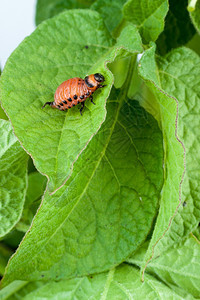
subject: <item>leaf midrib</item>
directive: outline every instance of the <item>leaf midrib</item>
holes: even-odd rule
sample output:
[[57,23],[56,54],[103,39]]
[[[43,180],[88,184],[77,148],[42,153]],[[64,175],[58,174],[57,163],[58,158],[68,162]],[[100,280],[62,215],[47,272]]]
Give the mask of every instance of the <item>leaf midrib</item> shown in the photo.
[[[121,96],[121,100],[117,103],[119,103],[116,113],[115,118],[113,121],[112,127],[111,128],[110,133],[105,144],[103,151],[102,151],[98,161],[97,162],[96,166],[89,179],[88,182],[83,190],[83,191],[78,198],[76,202],[66,217],[57,228],[54,233],[50,236],[41,249],[35,253],[36,254],[32,256],[32,261],[38,254],[38,253],[40,254],[42,250],[43,250],[45,246],[56,234],[62,227],[63,225],[68,219],[73,212],[76,207],[79,203],[83,196],[86,192],[99,165],[101,161],[105,154],[106,150],[108,146],[112,135],[116,124],[118,119],[119,113],[124,99]],[[62,195],[61,193],[60,198]],[[64,190],[63,193],[65,192]]]

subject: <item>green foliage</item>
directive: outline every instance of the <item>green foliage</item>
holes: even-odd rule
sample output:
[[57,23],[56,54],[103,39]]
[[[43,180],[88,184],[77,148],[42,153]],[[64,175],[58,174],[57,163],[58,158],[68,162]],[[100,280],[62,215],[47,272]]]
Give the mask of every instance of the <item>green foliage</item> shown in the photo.
[[[200,16],[200,1],[187,1],[147,0],[114,0],[102,1],[58,0],[44,1],[38,0],[36,19],[37,24],[42,22],[32,34],[24,40],[8,59],[0,79],[0,100],[5,113],[0,110],[0,237],[0,274],[3,278],[1,284],[0,299],[182,299],[200,299],[199,280],[200,237],[198,224],[200,219],[199,155],[200,99],[200,40],[195,31],[199,32]],[[69,78],[86,76],[97,72],[103,74],[106,86],[94,93],[95,106],[87,100],[81,117],[78,105],[65,112],[49,107],[41,108],[46,101],[53,101],[55,91],[58,85]],[[16,253],[8,260],[18,246]]]

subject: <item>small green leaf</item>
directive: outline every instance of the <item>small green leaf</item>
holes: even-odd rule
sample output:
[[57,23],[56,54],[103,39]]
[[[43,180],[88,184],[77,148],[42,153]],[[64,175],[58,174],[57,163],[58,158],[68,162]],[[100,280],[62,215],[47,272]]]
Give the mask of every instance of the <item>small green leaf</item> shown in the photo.
[[[73,165],[80,153],[98,130],[106,116],[105,104],[113,79],[111,72],[104,65],[105,59],[98,63],[98,59],[103,57],[112,45],[112,40],[97,12],[85,10],[75,10],[66,12],[41,24],[30,37],[26,38],[13,53],[8,60],[1,78],[1,94],[2,104],[11,119],[16,134],[23,146],[31,155],[38,170],[49,178],[49,189],[53,191],[62,185],[72,171]],[[87,101],[82,118],[76,106],[70,111],[61,111],[49,107],[41,108],[46,101],[53,101],[56,88],[65,80],[74,77],[85,77],[91,67],[105,76],[107,87],[96,92],[95,98],[96,106]]]
[[162,145],[162,137],[158,128],[156,121],[139,106],[136,101],[124,102],[127,89],[125,87],[120,94],[114,91],[107,107],[108,111],[106,120],[97,134],[93,138],[74,166],[74,171],[67,183],[52,196],[47,192],[39,211],[34,219],[33,225],[17,252],[10,262],[4,281],[4,286],[16,279],[36,280],[59,279],[85,275],[104,271],[121,262],[136,249],[146,237],[151,228],[153,219],[157,211],[158,202],[162,185],[162,162],[163,158]]
[[0,237],[2,237],[8,233],[18,221],[21,216],[22,211],[24,203],[26,193],[27,181],[27,161],[28,157],[26,153],[22,148],[13,133],[13,130],[10,123],[4,120],[0,120],[0,182]]
[[128,0],[96,0],[93,5],[89,8],[95,10],[100,13],[103,18],[106,25],[109,31],[111,32],[119,25],[122,20],[123,16],[122,12],[123,4]]
[[163,55],[170,51],[172,49],[176,48],[176,47],[184,45],[194,36],[195,32],[194,26],[192,25],[187,8],[187,0],[169,0],[169,9],[168,13],[166,17],[164,30],[160,35],[156,43],[159,54]]
[[192,11],[190,11],[190,16],[193,23],[195,27],[199,34],[200,32],[200,0],[196,0],[198,1],[192,1],[195,2],[194,10]]
[[167,13],[168,9],[168,0],[129,0],[124,6],[124,18],[132,23],[137,26],[145,43],[149,43],[151,41],[155,41],[163,30],[164,26],[164,19]]
[[95,0],[39,0],[37,1],[36,14],[36,25],[38,25],[43,21],[49,18],[51,18],[62,12],[67,9],[68,9],[89,8],[90,6],[94,1]]

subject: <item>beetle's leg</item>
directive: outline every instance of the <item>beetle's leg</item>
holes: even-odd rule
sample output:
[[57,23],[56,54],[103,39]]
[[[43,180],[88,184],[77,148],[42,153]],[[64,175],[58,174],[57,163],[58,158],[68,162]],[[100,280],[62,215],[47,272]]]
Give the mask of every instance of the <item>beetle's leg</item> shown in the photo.
[[47,102],[41,107],[43,108],[47,105],[48,105],[52,106],[53,102]]
[[98,88],[102,88],[108,85],[98,85]]
[[86,102],[81,102],[81,106],[80,113],[82,117],[82,111],[84,107],[85,103]]
[[91,104],[92,102],[95,106],[95,103],[93,101],[93,96],[91,94],[90,97],[89,97],[91,101]]

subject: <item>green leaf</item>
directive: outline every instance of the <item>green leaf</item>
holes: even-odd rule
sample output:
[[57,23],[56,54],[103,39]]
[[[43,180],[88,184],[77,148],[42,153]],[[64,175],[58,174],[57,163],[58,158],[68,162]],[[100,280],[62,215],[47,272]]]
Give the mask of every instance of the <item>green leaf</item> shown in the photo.
[[[167,284],[172,284],[178,287],[197,298],[199,297],[200,293],[200,288],[199,284],[200,280],[200,267],[199,263],[200,259],[200,243],[192,234],[189,237],[164,252],[158,257],[150,262],[147,267],[146,272],[152,274]],[[140,266],[142,265],[143,258],[141,253],[144,254],[145,248],[139,251],[128,260],[128,262]]]
[[[113,80],[111,72],[105,68],[104,61],[97,63],[98,59],[104,55],[110,48],[112,44],[111,38],[97,12],[85,10],[75,10],[66,12],[41,24],[30,37],[26,38],[13,53],[8,60],[1,78],[1,92],[2,104],[9,116],[13,125],[16,134],[23,146],[33,158],[35,166],[41,173],[46,175],[49,179],[49,189],[53,191],[62,185],[72,171],[73,165],[80,153],[84,148],[92,137],[98,130],[105,118],[106,112],[105,107],[105,103],[110,91],[110,86]],[[106,79],[107,87],[96,93],[95,98],[96,106],[88,101],[82,117],[81,117],[77,107],[65,112],[49,107],[42,109],[42,105],[47,101],[53,101],[54,97],[54,93],[59,84],[71,77],[84,77],[92,66],[94,71],[102,72]]]
[[141,35],[144,40],[144,43],[148,43],[151,41],[155,41],[163,30],[164,26],[164,19],[167,13],[168,9],[168,0],[130,0],[124,5],[124,9],[123,11],[125,19],[131,22],[138,27]]
[[171,49],[184,45],[194,36],[195,32],[194,26],[192,24],[187,9],[187,5],[188,1],[186,0],[169,0],[169,11],[166,17],[164,30],[160,35],[156,43],[159,54],[163,55],[170,51]]
[[[200,112],[199,100],[200,94],[199,83],[200,57],[191,50],[186,48],[181,48],[173,51],[164,58],[158,58],[155,72],[158,77],[159,83],[152,77],[153,71],[148,69],[149,58],[153,58],[151,49],[146,52],[142,58],[140,63],[141,67],[140,72],[144,79],[149,81],[149,86],[160,106],[160,111],[161,125],[163,132],[165,147],[165,180],[163,189],[160,209],[153,235],[146,257],[147,262],[152,256],[156,257],[173,244],[178,242],[192,231],[197,225],[200,218],[200,212],[199,201],[200,191],[198,183],[198,179],[200,175],[200,170],[197,163],[200,158],[198,153],[199,145],[199,120],[198,116]],[[186,161],[184,163],[183,152],[185,157]],[[186,168],[183,174],[184,166],[186,164]]]
[[112,31],[119,25],[122,20],[123,17],[122,10],[124,3],[128,0],[96,0],[93,5],[89,8],[97,11],[101,14],[107,27],[110,32],[114,32]]
[[10,123],[4,120],[0,120],[0,182],[0,224],[1,222],[0,231],[0,237],[2,237],[8,233],[18,221],[21,215],[24,203],[26,191],[27,183],[27,159],[28,157],[25,151],[23,150],[14,134]]
[[62,12],[67,9],[68,9],[89,8],[90,6],[94,1],[95,0],[39,0],[37,1],[36,12],[36,21],[35,19],[36,25],[38,25],[43,21],[56,15]]
[[97,134],[93,138],[74,166],[74,171],[67,183],[51,197],[47,191],[39,211],[34,219],[32,227],[26,236],[16,254],[10,262],[4,280],[4,286],[15,279],[38,280],[59,279],[80,276],[104,271],[121,262],[133,252],[143,242],[151,228],[153,219],[157,211],[158,202],[162,185],[162,162],[163,158],[162,143],[162,136],[155,120],[140,107],[136,101],[123,102],[126,98],[127,87],[124,87],[119,95],[114,90],[107,106],[108,111],[106,120]]
[[200,0],[195,1],[196,3],[196,4],[193,11],[190,11],[190,16],[193,23],[195,27],[199,34],[200,32]]
[[[134,299],[146,299],[150,300],[169,299],[174,299],[179,300],[183,299],[174,291],[150,275],[146,275],[144,284],[140,279],[138,270],[134,267],[123,264],[117,268],[111,270],[107,273],[103,273],[88,277],[77,278],[63,281],[42,283],[44,284],[39,286],[32,291],[27,291],[26,297],[24,292],[21,294],[20,291],[13,295],[8,300],[20,299],[22,294],[24,300],[55,299],[77,299],[86,300],[91,299],[102,300],[107,299],[112,300],[121,299],[125,300]],[[0,296],[5,294],[4,290],[8,291],[9,286],[0,292]],[[31,285],[37,285],[34,283],[29,283],[29,289]],[[186,299],[193,299],[191,298],[183,298]],[[11,289],[14,288],[12,284]]]

